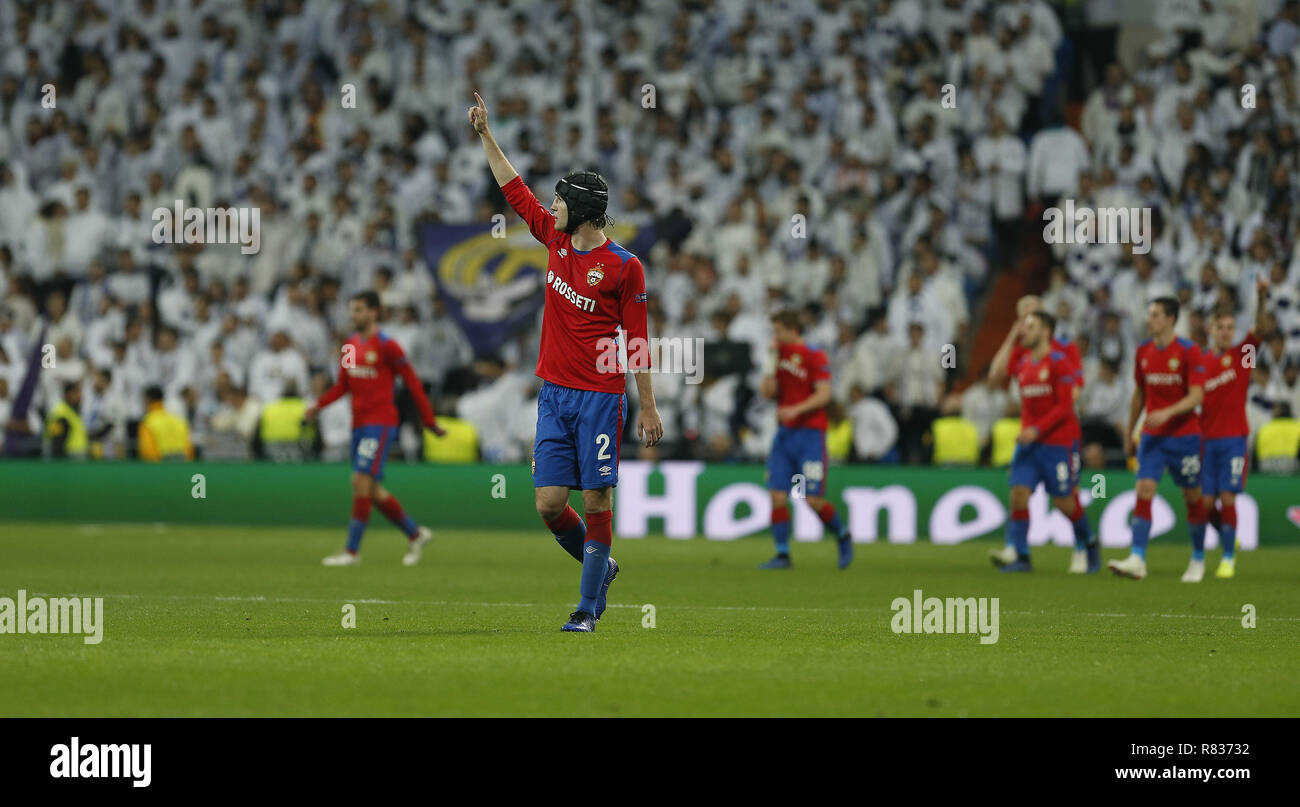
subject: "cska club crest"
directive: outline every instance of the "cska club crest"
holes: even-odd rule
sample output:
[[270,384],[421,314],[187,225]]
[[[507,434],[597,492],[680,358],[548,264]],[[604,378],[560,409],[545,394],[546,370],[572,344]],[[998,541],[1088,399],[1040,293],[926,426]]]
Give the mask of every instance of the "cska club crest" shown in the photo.
[[1226,368],[1231,365],[1231,361],[1230,357],[1225,355],[1221,361],[1222,366]]
[[372,350],[373,351],[367,351],[364,357],[367,364],[375,364],[378,357],[376,352]]
[[1176,358],[1169,358],[1169,367],[1171,371],[1177,371],[1179,364],[1179,360]]
[[1040,370],[1039,377],[1040,381],[1046,381],[1048,377],[1049,373],[1048,369],[1044,367]]
[[596,286],[601,282],[604,276],[603,264],[597,263],[594,268],[590,269],[587,274],[587,280],[590,286]]

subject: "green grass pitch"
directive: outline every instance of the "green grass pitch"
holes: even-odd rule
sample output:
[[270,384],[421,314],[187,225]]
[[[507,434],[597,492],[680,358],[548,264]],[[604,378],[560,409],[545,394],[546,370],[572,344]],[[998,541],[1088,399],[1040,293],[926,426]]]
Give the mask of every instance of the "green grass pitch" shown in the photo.
[[[340,546],[341,530],[218,527],[6,524],[0,531],[0,596],[104,596],[103,643],[89,647],[77,636],[0,634],[0,716],[329,715],[850,715],[881,716],[1116,715],[1298,715],[1300,708],[1295,672],[1300,626],[1300,548],[1270,548],[1241,555],[1234,580],[1208,577],[1198,586],[1178,582],[1188,555],[1184,546],[1153,543],[1148,580],[1066,576],[1068,549],[1039,548],[1032,576],[999,575],[987,561],[988,539],[956,546],[863,544],[850,571],[835,570],[833,543],[795,544],[792,572],[759,572],[753,567],[770,554],[770,542],[760,538],[729,542],[616,539],[614,554],[623,567],[596,635],[563,634],[558,630],[577,600],[578,567],[544,532],[439,532],[417,568],[400,566],[404,542],[389,525],[376,522],[368,533],[360,568],[323,568],[318,560]],[[984,646],[974,634],[894,634],[890,602],[919,588],[929,597],[999,597],[999,641]],[[1242,627],[1244,604],[1256,607],[1257,627]],[[654,604],[655,628],[643,628],[642,604]],[[356,628],[341,625],[347,603],[355,604]]]

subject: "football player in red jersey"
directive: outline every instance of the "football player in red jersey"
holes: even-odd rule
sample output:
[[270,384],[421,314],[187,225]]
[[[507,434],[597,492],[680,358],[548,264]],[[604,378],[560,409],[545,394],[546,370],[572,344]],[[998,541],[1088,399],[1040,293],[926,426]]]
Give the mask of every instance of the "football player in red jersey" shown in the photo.
[[[1234,576],[1237,520],[1235,496],[1244,490],[1248,462],[1247,441],[1249,430],[1246,415],[1246,403],[1255,356],[1260,344],[1252,325],[1241,342],[1235,342],[1236,320],[1233,310],[1229,308],[1216,312],[1211,325],[1212,348],[1204,353],[1206,374],[1201,412],[1203,451],[1202,487],[1208,518],[1218,528],[1223,555],[1215,576],[1228,579]],[[1265,278],[1257,280],[1256,318],[1270,286]],[[1196,583],[1204,575],[1203,560],[1188,570]]]
[[1175,298],[1161,297],[1149,303],[1147,326],[1151,337],[1137,347],[1134,371],[1136,384],[1131,403],[1129,424],[1124,436],[1126,455],[1133,456],[1133,432],[1144,409],[1146,417],[1137,451],[1137,500],[1132,519],[1132,551],[1126,559],[1109,561],[1108,566],[1115,574],[1139,580],[1146,576],[1146,550],[1151,528],[1151,505],[1160,479],[1167,468],[1184,493],[1193,550],[1192,563],[1183,579],[1189,581],[1199,554],[1203,562],[1206,512],[1201,495],[1201,429],[1196,410],[1204,396],[1205,365],[1201,351],[1192,341],[1174,335],[1180,305]]
[[[536,373],[544,382],[538,401],[538,419],[533,458],[536,509],[562,548],[582,565],[579,603],[561,630],[568,632],[592,632],[606,607],[608,590],[620,569],[611,556],[613,488],[616,484],[626,405],[626,369],[609,359],[609,348],[622,328],[629,357],[647,358],[647,299],[644,270],[638,258],[606,236],[608,189],[601,175],[588,171],[573,171],[558,182],[549,210],[541,204],[504,155],[488,127],[488,113],[482,98],[475,92],[476,105],[469,110],[469,121],[480,137],[492,174],[512,208],[527,224],[533,237],[547,248],[548,258],[540,353]],[[656,445],[663,433],[648,365],[631,367],[639,395],[638,433],[646,446]],[[567,502],[572,488],[582,489],[586,525]]]
[[[1081,465],[1080,450],[1081,428],[1072,407],[1070,420],[1064,425],[1068,437],[1067,476],[1070,481],[1070,489],[1066,495],[1052,495],[1054,505],[1070,520],[1074,536],[1074,549],[1068,571],[1072,574],[1092,574],[1100,570],[1100,550],[1096,535],[1092,531],[1078,493],[1077,479]],[[1033,326],[1030,321],[1032,315],[1043,310],[1041,299],[1035,295],[1026,295],[1017,301],[1017,319],[991,363],[988,376],[990,384],[1001,386],[1010,377],[1015,377],[1022,362],[1035,351],[1026,344],[1026,331]],[[1005,568],[1019,564],[1022,553],[1015,542],[1022,529],[1015,521],[1028,522],[1028,497],[1036,483],[1030,485],[1028,492],[1018,489],[1013,459],[1013,477],[1010,507],[1012,515],[1006,534],[1005,546],[1000,550],[990,550],[990,557],[996,567]],[[1081,357],[1076,343],[1058,339],[1048,330],[1049,348],[1054,352],[1059,352],[1074,369],[1072,383],[1072,402],[1076,401],[1084,385]],[[1055,487],[1056,480],[1044,479],[1044,485],[1049,491]],[[1020,478],[1030,482],[1032,476],[1023,471]]]
[[338,380],[304,415],[307,420],[314,420],[319,410],[347,394],[351,394],[352,416],[352,484],[353,502],[346,549],[322,560],[327,567],[359,564],[359,549],[373,504],[409,538],[408,550],[403,559],[403,565],[413,566],[419,561],[422,548],[432,537],[431,530],[415,523],[396,498],[381,485],[387,455],[397,437],[399,420],[394,398],[394,375],[400,375],[418,406],[424,425],[438,435],[443,435],[421,383],[399,345],[379,329],[380,300],[376,291],[358,293],[350,300],[349,313],[355,331],[343,345]]
[[773,558],[760,565],[760,569],[769,570],[793,568],[789,553],[790,521],[788,494],[796,476],[802,477],[801,494],[837,541],[838,569],[847,569],[853,558],[853,541],[832,504],[825,498],[827,470],[826,431],[828,426],[826,406],[831,400],[831,375],[826,352],[803,342],[798,312],[787,310],[773,315],[774,345],[760,388],[761,395],[777,400],[778,429],[768,459],[766,473],[772,508],[771,525],[776,551]]

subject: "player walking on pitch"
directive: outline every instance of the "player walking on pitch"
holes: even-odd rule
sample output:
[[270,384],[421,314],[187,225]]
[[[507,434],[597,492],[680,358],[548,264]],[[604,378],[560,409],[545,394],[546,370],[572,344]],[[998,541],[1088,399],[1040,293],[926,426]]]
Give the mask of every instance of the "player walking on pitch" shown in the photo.
[[1077,452],[1079,428],[1074,406],[1077,373],[1081,372],[1080,365],[1054,344],[1055,317],[1036,309],[1019,324],[1019,343],[1023,349],[1012,366],[1018,385],[1022,403],[1021,430],[1010,470],[1012,515],[1007,530],[1007,540],[1016,557],[1008,560],[995,552],[993,562],[1004,572],[1032,572],[1028,539],[1030,495],[1039,482],[1043,483],[1055,506],[1071,518],[1075,537],[1075,551],[1070,573],[1096,573],[1100,568],[1100,548],[1092,533],[1077,494]]
[[1110,561],[1107,566],[1118,575],[1140,580],[1146,576],[1146,551],[1151,529],[1151,503],[1164,470],[1168,469],[1183,492],[1193,550],[1192,561],[1182,579],[1187,583],[1201,580],[1207,513],[1201,494],[1201,430],[1195,409],[1203,402],[1205,369],[1202,351],[1191,341],[1174,335],[1179,309],[1178,300],[1166,296],[1149,303],[1147,325],[1150,338],[1137,346],[1134,371],[1136,386],[1132,397],[1129,423],[1124,438],[1126,456],[1133,455],[1133,433],[1144,410],[1146,417],[1138,447],[1137,500],[1132,519],[1132,549],[1128,558]]
[[[1081,428],[1072,404],[1069,420],[1064,427],[1065,433],[1053,439],[1058,446],[1070,437],[1070,450],[1067,457],[1070,488],[1068,496],[1053,495],[1053,503],[1071,522],[1074,535],[1074,549],[1068,571],[1072,574],[1091,574],[1100,571],[1100,546],[1088,522],[1078,492],[1078,475],[1081,464],[1080,458]],[[1041,461],[1046,452],[1027,451],[1013,456],[1011,487],[1011,522],[1006,533],[1006,543],[1002,550],[990,550],[990,557],[995,566],[1012,571],[1025,571],[1029,569],[1011,568],[1020,558],[1016,537],[1022,531],[1028,535],[1028,501],[1036,482],[1031,467],[1034,459]],[[1017,301],[1017,319],[991,363],[989,374],[989,383],[1000,386],[1011,376],[1016,376],[1019,384],[1018,368],[1035,350],[1025,339],[1025,331],[1031,315],[1042,310],[1041,299],[1035,295],[1026,295]],[[1051,351],[1060,352],[1073,368],[1072,400],[1076,402],[1084,384],[1081,358],[1076,344],[1054,337],[1054,324],[1047,334]],[[1028,464],[1019,468],[1021,478],[1029,483],[1026,491],[1018,492],[1016,456]],[[1060,475],[1059,464],[1054,470],[1058,480],[1051,481],[1044,477],[1045,490],[1058,490]]]
[[346,549],[321,561],[328,566],[359,565],[359,550],[373,504],[409,538],[409,545],[402,562],[409,567],[419,562],[423,545],[432,539],[432,532],[407,515],[398,500],[381,485],[387,455],[397,437],[399,420],[394,398],[394,374],[402,376],[420,411],[423,424],[439,436],[445,433],[437,424],[434,412],[418,378],[399,344],[378,329],[380,301],[377,292],[367,291],[353,296],[349,303],[350,318],[355,331],[343,345],[338,379],[303,416],[313,421],[320,410],[350,392],[352,409],[352,509]]
[[[1243,341],[1235,344],[1236,318],[1230,308],[1216,314],[1211,327],[1212,349],[1204,353],[1206,375],[1201,412],[1203,448],[1202,493],[1208,520],[1218,528],[1223,555],[1216,571],[1216,578],[1234,577],[1237,520],[1235,497],[1244,490],[1247,467],[1247,441],[1249,430],[1246,414],[1246,405],[1253,361],[1247,362],[1246,357],[1259,349],[1259,341],[1254,332],[1254,320]],[[1192,561],[1183,579],[1187,582],[1200,582],[1204,573],[1203,545],[1199,557],[1194,547]],[[1270,284],[1266,279],[1257,280],[1256,319]]]
[[760,388],[761,395],[777,400],[779,424],[767,463],[767,481],[772,505],[771,526],[776,552],[774,557],[758,567],[765,570],[793,568],[789,553],[790,523],[788,493],[796,475],[802,475],[802,491],[808,504],[836,538],[838,545],[838,567],[846,569],[853,559],[853,544],[849,533],[830,502],[824,497],[827,467],[826,434],[828,422],[825,406],[831,401],[829,361],[825,352],[803,343],[798,313],[787,310],[773,316],[774,346]]
[[[608,591],[620,568],[612,557],[612,509],[626,405],[625,369],[605,360],[607,343],[622,328],[627,338],[628,356],[644,357],[647,331],[645,275],[640,260],[605,236],[608,189],[602,177],[590,171],[575,171],[559,180],[550,209],[543,207],[504,155],[488,127],[488,113],[481,97],[475,92],[476,105],[469,110],[469,120],[480,137],[494,178],[513,209],[527,224],[533,237],[548,248],[546,291],[537,374],[544,382],[538,401],[538,418],[533,464],[536,509],[561,546],[582,565],[579,604],[561,630],[591,633],[606,607]],[[657,445],[663,434],[648,366],[632,368],[640,400],[637,433],[647,446]],[[567,502],[572,488],[582,489],[586,525]]]

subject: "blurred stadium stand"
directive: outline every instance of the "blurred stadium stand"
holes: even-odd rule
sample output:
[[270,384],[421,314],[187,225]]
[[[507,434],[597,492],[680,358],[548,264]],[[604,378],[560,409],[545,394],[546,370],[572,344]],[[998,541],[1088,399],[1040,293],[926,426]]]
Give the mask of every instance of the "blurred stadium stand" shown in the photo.
[[[931,462],[934,417],[963,417],[976,427],[981,461],[1005,464],[1004,415],[1016,413],[1016,399],[975,383],[1009,325],[1017,296],[1036,291],[1086,353],[1086,379],[1126,399],[1146,298],[1172,292],[1186,304],[1179,334],[1204,343],[1204,314],[1226,302],[1250,319],[1257,275],[1274,283],[1257,329],[1264,342],[1250,395],[1252,437],[1283,407],[1300,412],[1300,268],[1295,181],[1300,164],[1300,8],[1282,0],[1061,0],[775,0],[760,11],[744,0],[478,1],[7,0],[0,7],[0,404],[8,454],[54,453],[47,430],[69,383],[82,386],[76,411],[96,459],[135,456],[146,387],[163,386],[166,409],[186,419],[201,458],[346,454],[350,428],[345,404],[328,409],[308,441],[272,428],[278,447],[268,453],[261,408],[327,385],[346,329],[346,297],[376,287],[386,308],[385,329],[405,347],[440,410],[469,424],[474,455],[490,461],[527,461],[534,435],[539,296],[534,274],[504,283],[490,258],[460,264],[506,208],[465,117],[475,89],[488,100],[498,140],[541,198],[568,169],[591,166],[609,179],[618,231],[647,266],[653,334],[704,339],[705,383],[660,374],[655,385],[670,440],[651,451],[626,438],[625,455],[753,461],[767,454],[774,408],[754,394],[772,308],[798,306],[810,340],[828,349],[839,407],[834,455],[842,462]],[[1067,196],[1080,205],[1152,206],[1159,231],[1148,256],[1118,247],[1046,246],[1040,210]],[[153,211],[175,205],[259,210],[261,250],[246,256],[236,244],[155,244]],[[426,444],[408,399],[399,456],[448,458]],[[930,379],[919,359],[954,344],[957,365]],[[1088,463],[1117,463],[1103,418]],[[26,390],[27,368],[48,344],[56,361]],[[1254,108],[1243,107],[1243,85],[1254,88]]]

